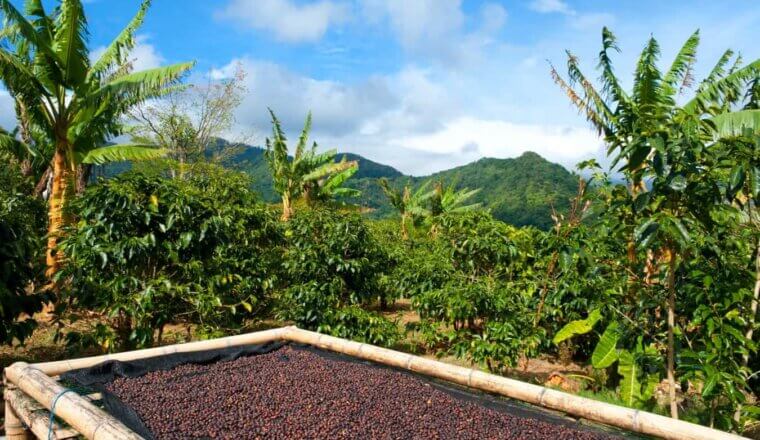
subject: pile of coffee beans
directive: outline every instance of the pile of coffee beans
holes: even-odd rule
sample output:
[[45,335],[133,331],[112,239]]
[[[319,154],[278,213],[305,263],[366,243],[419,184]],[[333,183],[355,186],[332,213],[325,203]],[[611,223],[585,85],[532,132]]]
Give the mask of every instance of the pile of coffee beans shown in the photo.
[[274,352],[206,365],[185,364],[166,371],[156,371],[137,378],[118,378],[107,386],[109,390],[134,409],[157,439],[209,438],[214,439],[543,439],[594,439],[611,438],[607,434],[572,426],[568,423],[556,423],[517,416],[481,405],[475,401],[461,399],[416,377],[386,368],[325,357],[302,348],[287,346]]

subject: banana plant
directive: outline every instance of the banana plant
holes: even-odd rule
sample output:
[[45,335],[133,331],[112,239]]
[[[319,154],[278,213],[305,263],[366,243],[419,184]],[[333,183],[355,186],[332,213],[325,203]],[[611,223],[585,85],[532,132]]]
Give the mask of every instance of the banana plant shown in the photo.
[[[621,378],[618,391],[619,398],[629,407],[638,407],[650,400],[659,381],[659,376],[652,374],[644,374],[641,365],[646,358],[659,359],[659,354],[653,346],[644,346],[640,337],[632,351],[622,348],[618,348],[618,344],[623,335],[620,324],[616,321],[611,321],[601,335],[594,349],[591,359],[593,368],[604,369],[611,367],[617,362],[617,371]],[[602,312],[598,309],[593,309],[587,318],[570,322],[558,331],[552,340],[553,344],[558,344],[574,337],[590,333],[602,319]]]
[[310,147],[306,147],[312,123],[311,112],[307,116],[305,124],[297,143],[293,157],[289,157],[287,140],[279,120],[270,108],[273,128],[272,138],[267,138],[265,155],[273,180],[275,190],[280,194],[282,201],[282,209],[281,220],[288,221],[294,213],[293,203],[301,197],[308,203],[330,200],[337,197],[351,197],[357,193],[341,185],[358,170],[358,162],[343,160],[335,163],[336,150],[331,150],[321,153],[317,153],[318,146],[315,141]]
[[318,169],[316,173],[305,176],[306,186],[304,193],[304,199],[310,205],[321,203],[331,203],[351,198],[356,198],[361,196],[361,191],[343,186],[345,182],[353,176],[358,170],[358,162],[354,161],[347,161],[345,157],[340,161],[336,163],[336,169],[342,170],[334,173],[331,168]]
[[108,46],[102,55],[92,63],[88,42],[88,26],[82,0],[61,0],[52,13],[47,13],[41,0],[26,0],[23,14],[8,0],[0,0],[0,10],[4,16],[2,35],[5,44],[0,49],[0,78],[13,98],[24,107],[29,123],[42,132],[52,147],[52,188],[49,201],[47,258],[48,276],[52,278],[61,266],[63,256],[56,249],[64,226],[71,220],[64,210],[72,194],[72,184],[77,178],[77,169],[80,164],[161,156],[164,152],[149,145],[122,145],[103,147],[108,140],[122,134],[121,117],[131,108],[145,101],[165,95],[194,64],[184,63],[132,73],[129,55],[135,44],[135,33],[142,24],[151,0],[144,0],[134,18]]
[[421,218],[425,218],[430,215],[430,211],[426,206],[427,202],[432,196],[434,192],[428,191],[430,181],[423,182],[416,190],[412,190],[412,186],[408,183],[400,190],[391,187],[391,186],[386,178],[380,178],[378,183],[391,204],[400,213],[400,227],[402,238],[405,241],[409,239],[408,223]]

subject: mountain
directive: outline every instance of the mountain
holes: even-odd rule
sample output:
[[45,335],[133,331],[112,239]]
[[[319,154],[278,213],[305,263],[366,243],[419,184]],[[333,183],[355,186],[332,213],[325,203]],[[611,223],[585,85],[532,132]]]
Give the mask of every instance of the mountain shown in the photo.
[[[469,164],[421,177],[407,176],[390,166],[375,162],[353,153],[339,153],[336,158],[359,161],[359,170],[345,185],[362,191],[362,197],[348,201],[366,208],[372,218],[383,218],[396,215],[377,183],[378,178],[385,177],[394,186],[399,188],[408,183],[417,186],[430,179],[448,184],[455,182],[458,188],[482,189],[471,201],[480,203],[497,218],[518,226],[534,226],[547,230],[552,224],[552,208],[564,213],[569,207],[570,201],[577,191],[578,177],[559,165],[548,161],[536,153],[527,152],[519,157],[506,159],[484,158]],[[248,147],[234,159],[234,166],[248,173],[254,179],[254,187],[266,201],[275,202],[279,200],[273,188],[262,147]]]
[[[397,176],[388,179],[393,186],[401,187],[408,182],[416,186],[427,180],[442,181],[445,185],[455,181],[457,188],[482,189],[473,197],[472,202],[478,202],[491,211],[494,216],[506,222],[519,226],[531,225],[543,229],[548,229],[552,224],[551,216],[553,208],[559,212],[566,212],[577,190],[578,177],[560,165],[550,162],[533,152],[527,152],[519,157],[507,159],[484,158],[469,164],[422,177]],[[353,202],[370,209],[372,217],[385,217],[393,214],[393,210],[375,181],[367,179],[351,179],[349,186],[362,190],[362,198]]]

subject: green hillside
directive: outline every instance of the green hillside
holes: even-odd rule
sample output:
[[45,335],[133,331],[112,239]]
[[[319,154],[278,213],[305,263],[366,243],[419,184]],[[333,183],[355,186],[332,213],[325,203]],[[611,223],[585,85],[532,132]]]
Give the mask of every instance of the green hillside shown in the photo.
[[[459,188],[482,189],[472,200],[481,203],[493,213],[495,217],[515,225],[531,225],[544,229],[551,226],[552,206],[561,213],[568,209],[570,199],[576,194],[578,177],[559,165],[548,161],[535,153],[527,152],[518,158],[504,159],[485,158],[469,164],[423,177],[398,176],[390,179],[393,185],[399,187],[408,182],[418,185],[429,179],[440,180],[445,183],[456,182]],[[394,214],[376,181],[365,179],[351,180],[351,186],[364,192],[362,198],[354,202],[371,209],[373,217],[383,217]]]
[[[377,183],[378,178],[386,176],[394,187],[400,187],[409,181],[416,186],[429,179],[441,180],[445,183],[457,182],[457,187],[482,188],[473,200],[481,203],[493,213],[495,217],[515,225],[532,225],[543,229],[550,228],[552,207],[561,212],[566,210],[577,189],[578,177],[560,165],[550,162],[533,152],[527,152],[517,158],[503,159],[485,158],[469,164],[423,177],[406,176],[392,167],[378,163],[352,153],[338,154],[339,158],[359,161],[360,167],[356,175],[348,182],[348,186],[361,190],[363,197],[349,202],[368,208],[372,217],[381,218],[392,216],[394,212]],[[248,172],[254,180],[255,187],[265,200],[276,202],[278,195],[274,192],[262,148],[251,147],[237,157],[236,166]]]

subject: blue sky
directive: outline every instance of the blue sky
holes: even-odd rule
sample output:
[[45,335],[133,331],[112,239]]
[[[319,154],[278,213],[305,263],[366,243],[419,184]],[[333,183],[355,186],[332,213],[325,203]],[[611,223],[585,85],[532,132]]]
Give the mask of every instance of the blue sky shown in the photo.
[[[696,1],[670,0],[605,1],[537,0],[518,1],[436,0],[155,0],[141,31],[135,55],[138,68],[189,60],[198,62],[190,81],[225,77],[238,62],[247,72],[248,95],[238,110],[236,131],[254,132],[260,143],[269,131],[267,107],[274,108],[290,132],[298,131],[308,110],[314,113],[314,138],[323,147],[356,152],[414,174],[423,174],[469,162],[484,156],[513,157],[528,149],[569,167],[581,159],[602,156],[600,142],[550,79],[547,60],[564,67],[566,48],[580,57],[588,74],[592,77],[602,26],[609,26],[619,37],[622,53],[614,59],[618,74],[631,79],[634,61],[651,33],[659,40],[663,50],[663,64],[667,64],[685,39],[699,27],[702,39],[696,72],[698,80],[727,47],[740,51],[747,60],[760,57],[760,4],[759,0]],[[138,7],[139,0],[86,0],[93,49],[104,46],[126,24]]]

